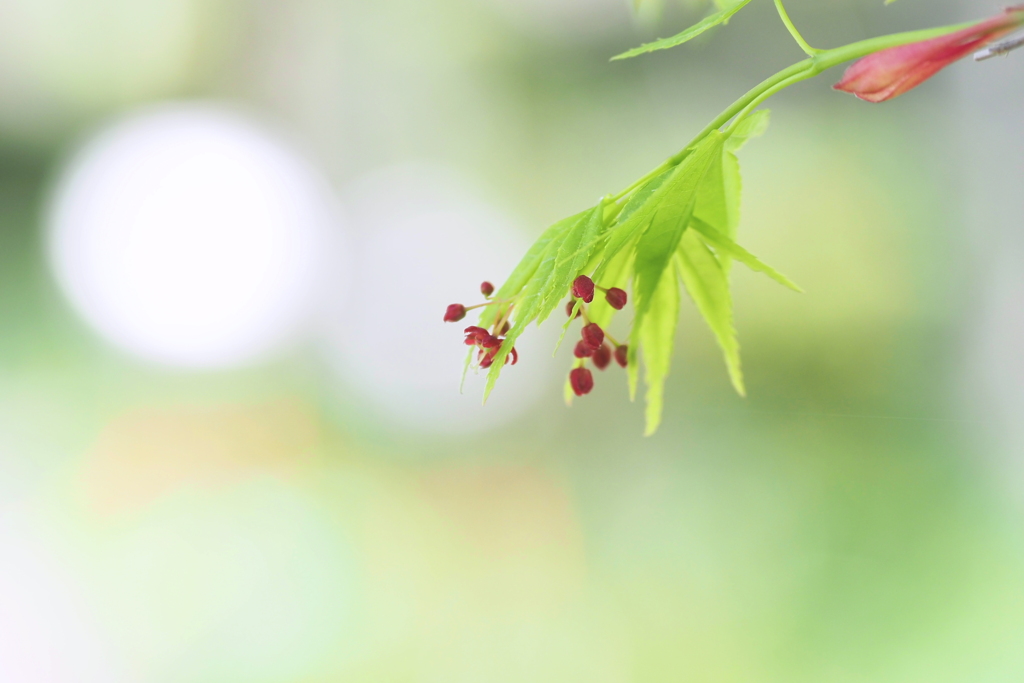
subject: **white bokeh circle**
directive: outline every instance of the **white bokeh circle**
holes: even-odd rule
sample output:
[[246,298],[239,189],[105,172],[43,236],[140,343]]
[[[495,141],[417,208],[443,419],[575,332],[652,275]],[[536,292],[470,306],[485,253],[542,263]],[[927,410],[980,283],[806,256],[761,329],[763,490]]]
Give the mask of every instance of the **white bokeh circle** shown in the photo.
[[96,136],[72,160],[55,189],[50,216],[50,257],[55,274],[75,309],[109,341],[146,359],[176,366],[204,368],[239,365],[265,353],[293,334],[308,315],[322,271],[320,266],[325,240],[337,238],[337,212],[326,183],[289,148],[241,115],[211,105],[168,105],[129,117]]
[[331,313],[326,330],[326,351],[333,367],[374,406],[385,419],[415,430],[448,433],[469,432],[493,427],[520,414],[552,387],[552,330],[529,330],[518,345],[520,364],[507,368],[486,406],[481,405],[484,374],[469,373],[463,394],[459,392],[459,380],[467,350],[461,331],[477,319],[473,312],[461,323],[445,324],[442,319],[447,305],[458,301],[468,305],[483,301],[478,284],[489,279],[499,286],[529,245],[527,239],[504,214],[475,198],[458,178],[442,167],[412,163],[383,170],[355,182],[344,195],[354,234],[354,282],[347,306]]

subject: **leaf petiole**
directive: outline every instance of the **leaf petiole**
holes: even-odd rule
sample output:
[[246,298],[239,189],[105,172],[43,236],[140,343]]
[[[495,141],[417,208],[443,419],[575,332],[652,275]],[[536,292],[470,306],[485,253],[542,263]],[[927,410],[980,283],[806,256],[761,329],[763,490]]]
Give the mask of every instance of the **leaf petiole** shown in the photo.
[[776,8],[784,24],[791,35],[803,51],[812,58],[823,51],[812,47],[808,44],[796,28],[789,16],[783,4],[782,0],[775,0]]

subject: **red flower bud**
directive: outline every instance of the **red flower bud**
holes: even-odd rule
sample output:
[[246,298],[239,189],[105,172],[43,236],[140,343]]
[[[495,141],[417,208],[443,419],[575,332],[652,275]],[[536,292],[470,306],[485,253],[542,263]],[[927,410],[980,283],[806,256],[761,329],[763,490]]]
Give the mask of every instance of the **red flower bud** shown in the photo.
[[591,323],[582,328],[582,337],[584,342],[595,350],[599,348],[604,341],[605,334],[599,325],[595,323]]
[[614,354],[614,358],[619,365],[624,368],[628,366],[628,345],[623,344],[616,348]]
[[457,322],[463,319],[466,314],[466,308],[461,304],[452,304],[447,307],[443,322]]
[[609,288],[606,293],[606,299],[609,304],[610,305],[617,310],[621,310],[627,304],[627,293],[623,290],[619,288]]
[[581,340],[577,344],[574,350],[574,354],[576,358],[585,358],[593,356],[596,350]]
[[479,343],[483,348],[492,349],[499,348],[503,340],[493,335],[489,335],[481,337]]
[[603,370],[610,364],[612,357],[612,353],[611,349],[607,344],[603,344],[598,350],[594,352],[592,359],[594,364],[598,369]]
[[582,313],[582,309],[576,313],[575,317],[573,317],[573,312],[576,303],[575,300],[570,300],[566,306],[566,315],[574,319],[579,317]]
[[582,396],[589,393],[593,389],[594,383],[592,374],[587,368],[574,368],[570,374],[570,381],[572,389],[577,396]]
[[491,282],[485,281],[480,286],[480,290],[482,294],[486,297],[490,297],[493,293],[495,288]]
[[1024,21],[1024,5],[1006,8],[1003,14],[962,30],[932,39],[886,49],[862,58],[849,67],[841,80],[834,88],[851,93],[861,99],[871,102],[882,102],[896,97],[914,88],[944,68],[996,40],[1018,29]]
[[572,292],[573,296],[580,299],[589,304],[593,301],[595,288],[593,281],[585,275],[581,275],[574,280],[572,287]]

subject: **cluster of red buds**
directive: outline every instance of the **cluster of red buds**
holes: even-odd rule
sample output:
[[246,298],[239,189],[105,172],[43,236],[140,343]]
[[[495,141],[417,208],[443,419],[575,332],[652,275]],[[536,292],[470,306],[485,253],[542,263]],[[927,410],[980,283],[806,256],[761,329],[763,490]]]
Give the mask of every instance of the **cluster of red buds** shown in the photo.
[[[479,326],[470,326],[465,329],[465,345],[479,348],[477,359],[481,368],[489,368],[493,363],[494,359],[504,340],[503,336],[508,333],[510,326],[507,312],[505,318],[497,322],[494,327],[493,332]],[[468,311],[485,306],[492,305],[501,302],[489,301],[485,303],[467,307],[461,304],[452,304],[447,307],[443,322],[458,322],[465,318]],[[495,288],[489,281],[481,282],[480,291],[488,299],[493,295]],[[516,349],[512,348],[505,360],[506,364],[510,363],[514,366],[518,361],[518,354]]]
[[[590,321],[582,304],[577,311],[577,299],[588,305],[593,302],[596,290],[603,292],[607,303],[616,310],[621,310],[627,304],[627,294],[623,289],[598,287],[588,276],[580,275],[572,284],[572,297],[566,307],[567,315],[574,317],[583,317],[584,325],[581,336],[574,350],[578,365],[570,372],[570,382],[575,395],[580,396],[590,393],[594,385],[593,374],[585,366],[588,358],[598,370],[605,370],[614,359],[622,368],[627,366],[628,345],[617,342],[596,323]],[[509,306],[504,315],[495,324],[491,331],[477,325],[465,328],[465,345],[479,348],[477,359],[481,368],[490,368],[510,328],[508,318],[513,306]],[[447,307],[444,317],[444,322],[457,322],[463,320],[468,312],[474,309],[508,302],[492,300],[495,289],[491,282],[483,282],[479,289],[488,302],[467,307],[461,304],[452,304]],[[518,353],[513,347],[504,362],[514,365],[518,362]]]
[[[588,357],[597,369],[604,370],[609,366],[613,358],[622,368],[627,366],[628,345],[615,342],[599,325],[588,320],[581,305],[576,316],[583,315],[585,324],[581,332],[581,338],[577,343],[573,353],[580,364],[570,372],[570,384],[577,397],[590,393],[594,385],[593,373],[584,365]],[[617,310],[621,310],[627,302],[627,295],[624,290],[617,288],[608,289],[597,287],[589,277],[581,275],[573,282],[572,291],[574,299],[569,301],[566,308],[567,315],[572,316],[576,306],[575,298],[589,304],[593,301],[596,289],[604,291],[607,303]],[[614,352],[606,341],[606,337],[614,346]]]

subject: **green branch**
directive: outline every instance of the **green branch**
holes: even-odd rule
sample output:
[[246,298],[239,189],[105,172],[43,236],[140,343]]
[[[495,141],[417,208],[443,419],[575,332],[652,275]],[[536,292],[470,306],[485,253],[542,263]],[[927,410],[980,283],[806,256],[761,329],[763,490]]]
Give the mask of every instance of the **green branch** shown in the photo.
[[621,201],[652,179],[681,162],[691,150],[713,131],[719,129],[739,115],[744,115],[770,97],[790,86],[818,75],[831,68],[889,48],[935,38],[974,25],[970,22],[952,26],[898,33],[864,40],[829,50],[815,50],[813,56],[794,64],[763,81],[738,99],[707,126],[682,150],[619,193],[611,197],[611,201]]

